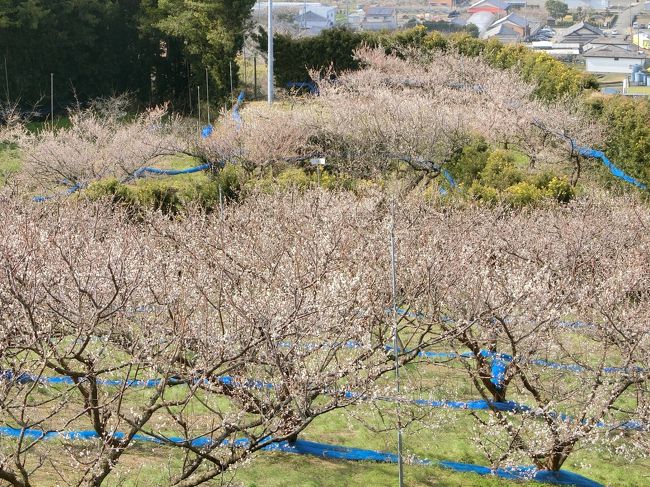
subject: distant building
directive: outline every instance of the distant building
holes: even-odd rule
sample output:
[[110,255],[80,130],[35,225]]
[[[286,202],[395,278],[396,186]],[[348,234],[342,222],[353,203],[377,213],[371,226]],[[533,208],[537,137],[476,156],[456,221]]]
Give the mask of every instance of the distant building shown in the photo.
[[601,46],[589,50],[583,54],[586,61],[586,69],[588,72],[601,73],[622,73],[627,74],[631,73],[634,66],[639,65],[645,67],[647,60],[646,55],[637,51],[629,50],[616,46]]
[[650,49],[650,36],[646,33],[638,33],[633,35],[633,42],[635,45],[644,49]]
[[374,6],[364,8],[365,15],[363,20],[361,23],[361,29],[373,31],[380,30],[393,30],[397,28],[397,18],[396,9],[392,7],[381,7]]
[[519,42],[523,40],[522,36],[511,27],[505,24],[499,24],[499,25],[492,27],[484,33],[484,38],[496,38],[500,40],[503,44],[514,43]]
[[496,38],[505,43],[524,42],[537,33],[541,27],[540,23],[536,21],[531,21],[517,14],[513,13],[501,18],[495,19],[496,14],[485,12],[479,12],[468,19],[468,23],[472,21],[479,29],[479,36],[485,39],[492,38]]
[[555,43],[566,44],[579,44],[581,47],[591,42],[600,37],[604,37],[604,33],[598,28],[584,22],[580,22],[568,28],[558,32],[558,39]]
[[482,12],[487,12],[495,14],[498,16],[502,16],[506,15],[511,8],[510,4],[502,0],[479,0],[479,1],[471,5],[467,11],[468,13],[472,14]]
[[492,24],[491,29],[503,26],[513,31],[519,38],[519,40],[525,39],[535,34],[541,28],[541,24],[536,21],[531,21],[515,13],[512,13],[496,21]]
[[505,0],[511,7],[515,9],[524,8],[528,6],[528,1],[526,0]]
[[628,50],[632,50],[634,48],[629,43],[620,38],[610,37],[599,37],[581,47],[585,53],[586,52],[594,48],[605,46],[613,46]]
[[434,8],[439,7],[437,8],[454,9],[456,6],[456,0],[429,0],[429,5]]
[[335,18],[329,19],[309,10],[308,11],[295,17],[295,22],[302,31],[307,31],[311,34],[315,35],[321,32],[322,30],[334,27],[335,22]]
[[534,41],[528,46],[536,51],[541,51],[558,58],[575,58],[581,53],[579,44],[556,44],[551,41]]

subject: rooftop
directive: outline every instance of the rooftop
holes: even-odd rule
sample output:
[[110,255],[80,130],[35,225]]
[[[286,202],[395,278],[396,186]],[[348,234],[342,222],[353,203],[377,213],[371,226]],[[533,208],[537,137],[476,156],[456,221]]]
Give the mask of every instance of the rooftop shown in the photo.
[[623,48],[616,46],[605,45],[591,49],[583,54],[584,57],[611,58],[615,58],[646,59],[646,54],[635,51],[629,51]]

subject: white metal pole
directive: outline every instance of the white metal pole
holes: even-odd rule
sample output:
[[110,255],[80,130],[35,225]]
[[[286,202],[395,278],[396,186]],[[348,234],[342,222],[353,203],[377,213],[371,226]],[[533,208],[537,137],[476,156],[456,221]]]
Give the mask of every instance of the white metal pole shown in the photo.
[[268,60],[267,65],[268,69],[267,80],[267,99],[269,104],[273,104],[274,94],[274,88],[273,47],[273,4],[272,0],[268,0],[268,35],[267,58]]
[[[393,340],[393,345],[395,364],[396,391],[399,399],[400,389],[399,360],[399,351],[400,341],[398,335],[397,296],[397,268],[396,255],[395,232],[395,202],[393,198],[391,205],[390,243],[391,265],[391,280],[392,302]],[[397,423],[398,475],[399,487],[403,487],[403,467],[402,444],[402,427],[400,413],[399,402],[396,403]]]

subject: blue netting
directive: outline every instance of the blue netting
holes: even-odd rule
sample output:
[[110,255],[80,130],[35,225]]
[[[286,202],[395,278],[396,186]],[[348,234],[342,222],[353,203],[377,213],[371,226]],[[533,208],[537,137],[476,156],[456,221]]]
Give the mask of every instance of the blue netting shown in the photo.
[[603,485],[578,474],[562,470],[556,472],[544,470],[539,470],[532,466],[491,469],[487,467],[476,465],[455,462],[441,461],[440,466],[454,470],[459,472],[474,473],[481,475],[492,475],[511,480],[532,480],[559,485],[563,485],[579,487],[604,487]]
[[130,177],[137,178],[141,177],[147,173],[157,175],[173,176],[177,175],[188,174],[205,171],[210,169],[210,164],[205,164],[197,166],[183,169],[162,169],[150,167],[143,167],[134,172],[134,174]]
[[[380,401],[399,403],[404,402],[422,407],[457,409],[468,410],[497,410],[506,412],[540,414],[528,406],[512,401],[503,402],[480,400],[461,401],[420,399],[404,399],[386,396],[374,398]],[[51,385],[75,385],[75,381],[69,377],[41,377],[25,373],[15,374],[9,370],[0,370],[0,380],[12,381],[22,384],[33,382]],[[274,384],[256,379],[240,379],[229,376],[221,376],[216,379],[224,385],[236,388],[265,389],[274,389]],[[154,388],[161,385],[162,379],[138,380],[114,380],[98,379],[96,383],[105,386]],[[615,429],[645,431],[649,428],[645,424],[635,420],[630,420],[614,424],[602,422],[595,423],[597,427]],[[353,391],[340,391],[344,398],[366,400],[367,398],[364,394]],[[567,422],[575,422],[574,417],[561,413],[544,413]],[[166,383],[171,386],[185,383],[185,382],[171,377]],[[330,390],[332,394],[337,393]]]
[[[78,183],[73,185],[63,193],[59,195],[62,196],[67,196],[72,194],[83,189],[83,186]],[[55,196],[36,196],[31,199],[35,202],[44,202],[51,199],[55,198]]]
[[630,176],[611,162],[602,151],[600,151],[585,147],[576,146],[574,141],[572,139],[571,144],[575,148],[579,154],[585,157],[600,159],[613,175],[618,178],[645,190],[647,186],[636,179]]
[[[305,440],[273,442],[271,438],[263,438],[263,442],[272,442],[262,449],[266,451],[307,455],[336,460],[361,461],[384,463],[397,463],[398,457],[395,453],[326,444]],[[470,472],[482,475],[494,475],[502,478],[518,480],[533,480],[555,484],[582,487],[604,487],[598,483],[575,473],[564,471],[555,472],[538,470],[533,467],[518,467],[494,469],[476,465],[445,461],[440,461],[440,466],[462,472]],[[68,441],[97,440],[100,436],[94,431],[80,431],[64,432],[0,427],[0,435],[15,438],[26,438],[37,441],[59,439]],[[161,444],[189,445],[198,448],[214,447],[214,441],[207,437],[189,439],[171,436],[163,439],[141,434],[133,436],[133,441]],[[250,444],[249,439],[238,439],[233,441],[225,441],[220,444],[226,446],[244,447]],[[417,465],[434,465],[435,463],[427,459],[414,458],[411,462]],[[116,439],[125,438],[125,433],[117,432],[112,435]]]

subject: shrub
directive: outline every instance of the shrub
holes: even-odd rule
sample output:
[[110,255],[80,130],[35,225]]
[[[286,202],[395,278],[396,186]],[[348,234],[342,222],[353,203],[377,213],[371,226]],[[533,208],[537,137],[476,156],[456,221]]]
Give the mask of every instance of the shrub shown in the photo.
[[487,163],[489,154],[489,147],[484,138],[479,137],[471,140],[471,142],[464,146],[462,150],[457,156],[453,157],[451,162],[446,166],[458,183],[470,187],[484,169]]
[[523,174],[515,165],[514,158],[512,154],[505,150],[498,149],[492,152],[487,159],[485,166],[480,173],[479,178],[482,185],[487,185],[502,191],[509,187],[518,183],[523,180]]
[[496,204],[499,200],[499,191],[492,187],[483,185],[477,181],[474,181],[469,189],[468,194],[474,199],[486,203],[491,204]]
[[522,181],[507,188],[505,192],[505,201],[509,204],[515,207],[521,207],[530,205],[540,202],[545,196],[545,192],[536,187],[533,183]]
[[549,196],[562,203],[567,203],[573,199],[575,195],[575,189],[566,177],[557,178],[559,177],[553,177],[546,186],[546,192]]

